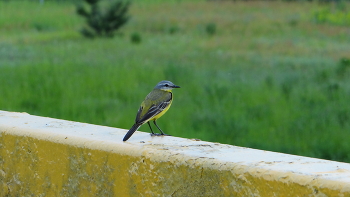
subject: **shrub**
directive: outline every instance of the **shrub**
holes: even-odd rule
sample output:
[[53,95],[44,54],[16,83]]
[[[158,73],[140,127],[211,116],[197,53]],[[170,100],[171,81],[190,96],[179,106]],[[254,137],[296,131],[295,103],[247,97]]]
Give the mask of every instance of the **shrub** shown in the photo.
[[215,34],[216,32],[216,24],[214,23],[210,23],[206,25],[206,29],[205,29],[207,34],[211,36]]
[[84,27],[80,32],[86,37],[92,38],[97,37],[113,37],[116,31],[124,25],[129,20],[129,16],[127,16],[127,13],[130,3],[129,1],[114,1],[104,9],[100,5],[101,0],[84,0],[91,8],[87,10],[85,6],[82,4],[77,5],[77,9],[76,10],[79,15],[85,18],[87,23],[87,27]]
[[342,77],[345,76],[348,71],[349,69],[350,71],[350,59],[346,58],[341,58],[338,64],[338,66],[336,70],[338,76]]
[[139,44],[141,41],[141,37],[139,33],[135,32],[136,33],[132,33],[130,37],[131,42],[135,44]]
[[170,34],[174,34],[178,32],[180,30],[179,27],[175,26],[171,26],[168,30],[168,31]]

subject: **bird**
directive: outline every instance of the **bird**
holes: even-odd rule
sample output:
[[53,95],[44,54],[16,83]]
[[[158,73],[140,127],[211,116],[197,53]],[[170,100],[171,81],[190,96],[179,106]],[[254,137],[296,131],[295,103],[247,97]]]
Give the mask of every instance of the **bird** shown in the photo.
[[[162,116],[167,112],[171,105],[173,100],[173,96],[172,89],[175,88],[181,88],[170,81],[164,80],[158,83],[150,93],[149,93],[141,104],[137,113],[134,125],[130,129],[126,134],[123,139],[123,141],[127,141],[139,127],[148,122],[148,124],[152,133],[150,134],[153,136],[161,136],[168,135],[163,132],[157,124],[156,120]],[[153,121],[154,125],[160,130],[160,134],[154,133],[151,126],[150,121]]]

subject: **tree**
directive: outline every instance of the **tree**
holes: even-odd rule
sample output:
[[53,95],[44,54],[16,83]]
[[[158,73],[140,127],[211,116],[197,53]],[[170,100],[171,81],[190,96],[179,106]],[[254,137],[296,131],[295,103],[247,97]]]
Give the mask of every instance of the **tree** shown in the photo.
[[116,31],[121,27],[126,24],[130,17],[127,14],[130,3],[129,1],[124,1],[118,0],[114,1],[104,9],[100,6],[101,0],[83,0],[88,4],[91,9],[87,9],[83,4],[78,5],[76,10],[79,15],[85,18],[87,23],[87,27],[84,27],[81,31],[82,35],[90,38],[99,37],[113,37]]

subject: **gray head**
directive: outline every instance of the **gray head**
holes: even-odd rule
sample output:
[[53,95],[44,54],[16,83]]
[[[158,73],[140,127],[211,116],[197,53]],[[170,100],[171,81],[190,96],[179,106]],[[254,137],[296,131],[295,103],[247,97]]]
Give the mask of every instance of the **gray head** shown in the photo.
[[164,80],[164,81],[159,82],[155,87],[154,89],[158,89],[166,91],[170,91],[174,88],[180,88],[180,86],[178,86],[169,81]]

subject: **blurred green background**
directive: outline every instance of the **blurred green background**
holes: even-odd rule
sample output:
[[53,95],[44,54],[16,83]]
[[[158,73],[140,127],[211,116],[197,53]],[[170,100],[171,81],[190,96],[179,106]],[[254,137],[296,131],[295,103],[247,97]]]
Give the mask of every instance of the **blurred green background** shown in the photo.
[[[115,38],[87,39],[78,34],[85,21],[75,13],[75,3],[68,1],[9,1],[0,1],[0,110],[26,112],[36,115],[128,129],[132,126],[140,103],[158,82],[167,79],[183,88],[174,90],[174,101],[171,110],[157,122],[165,132],[178,137],[192,138],[260,149],[327,159],[350,162],[350,3],[340,1],[336,3],[265,1],[237,1],[173,0],[163,1],[151,0],[133,1],[129,11],[131,18]],[[143,126],[140,130],[149,132],[149,127]],[[140,43],[132,42],[136,37]]]

